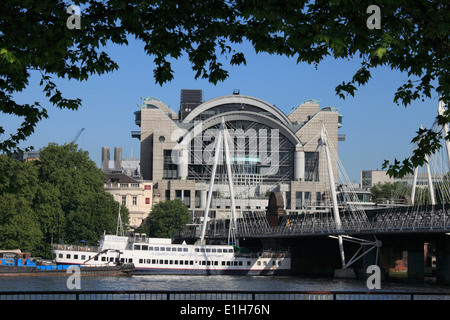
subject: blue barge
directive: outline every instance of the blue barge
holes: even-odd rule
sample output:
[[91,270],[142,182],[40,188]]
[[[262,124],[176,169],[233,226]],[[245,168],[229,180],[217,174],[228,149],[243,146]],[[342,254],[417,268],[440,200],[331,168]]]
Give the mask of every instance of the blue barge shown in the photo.
[[81,275],[102,276],[100,275],[110,276],[131,275],[134,271],[134,265],[130,264],[125,265],[107,266],[87,266],[71,264],[65,265],[61,265],[50,263],[46,263],[42,261],[38,261],[31,259],[30,253],[23,253],[15,251],[16,252],[6,252],[0,253],[2,256],[0,259],[0,277],[3,276],[62,276],[72,274],[68,269],[72,267],[79,267],[80,273]]

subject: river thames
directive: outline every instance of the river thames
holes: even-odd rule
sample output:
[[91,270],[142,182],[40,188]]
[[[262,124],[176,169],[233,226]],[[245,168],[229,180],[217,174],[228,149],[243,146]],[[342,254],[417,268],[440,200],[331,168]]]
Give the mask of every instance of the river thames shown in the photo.
[[[79,289],[84,291],[95,290],[116,291],[139,290],[171,291],[202,290],[258,291],[360,291],[364,292],[368,291],[365,280],[322,278],[310,278],[290,276],[224,276],[216,275],[212,276],[166,275],[142,275],[126,277],[106,277],[84,276],[80,277]],[[70,291],[67,284],[68,276],[45,276],[25,277],[16,276],[12,277],[0,277],[0,291]],[[422,292],[450,292],[450,287],[431,284],[416,284],[381,282],[381,291]]]
[[[119,315],[133,314],[161,316],[166,318],[181,319],[187,318],[194,319],[208,318],[213,319],[229,319],[233,317],[240,319],[271,319],[314,314],[323,317],[340,317],[356,310],[362,316],[368,312],[377,312],[390,318],[412,318],[426,309],[447,313],[450,294],[450,287],[427,284],[414,284],[382,282],[379,294],[373,290],[369,291],[365,280],[356,280],[325,278],[308,278],[292,276],[215,276],[143,275],[142,276],[110,277],[81,276],[78,289],[70,289],[70,276],[0,277],[0,306],[10,310],[18,310],[28,305],[30,310],[64,310],[93,317],[115,318]],[[439,298],[431,304],[419,297],[421,295],[426,300],[430,297]],[[413,292],[421,294],[411,299]],[[381,298],[373,299],[378,294]],[[410,301],[418,299],[423,301]]]

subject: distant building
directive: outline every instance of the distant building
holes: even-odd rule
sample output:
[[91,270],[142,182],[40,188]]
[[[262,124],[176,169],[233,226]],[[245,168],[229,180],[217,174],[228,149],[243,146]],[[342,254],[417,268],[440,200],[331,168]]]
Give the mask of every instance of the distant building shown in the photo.
[[388,175],[387,171],[373,170],[363,170],[365,171],[361,171],[361,188],[371,188],[378,183],[394,182],[395,180]]
[[103,172],[108,173],[123,173],[137,180],[142,180],[140,173],[140,158],[122,158],[122,147],[114,147],[114,160],[110,160],[110,147],[102,147],[102,157],[101,168]]
[[142,222],[149,214],[151,210],[153,202],[153,184],[150,182],[138,181],[127,175],[122,173],[109,173],[107,179],[104,183],[104,190],[112,195],[116,201],[126,206],[129,210],[130,226],[132,229],[139,227]]
[[23,162],[39,160],[40,154],[40,152],[38,151],[25,151],[27,152],[23,152],[23,154],[19,153],[15,153],[13,156],[13,159],[18,160]]
[[[408,174],[401,178],[393,178],[388,175],[387,171],[375,170],[365,170],[361,172],[361,188],[371,188],[378,183],[384,183],[388,182],[392,183],[396,182],[404,185],[413,186],[413,174]],[[428,186],[428,177],[426,172],[418,172],[416,180],[416,187],[423,188]],[[443,173],[431,173],[433,183],[438,182],[442,179]]]

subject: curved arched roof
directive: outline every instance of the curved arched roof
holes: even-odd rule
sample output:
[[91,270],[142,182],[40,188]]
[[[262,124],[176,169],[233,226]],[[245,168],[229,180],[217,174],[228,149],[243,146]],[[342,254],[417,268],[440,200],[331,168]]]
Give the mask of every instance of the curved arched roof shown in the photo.
[[203,112],[214,107],[227,104],[241,104],[250,105],[261,109],[271,114],[282,123],[287,126],[290,122],[286,115],[280,110],[274,106],[260,99],[254,97],[242,95],[226,95],[209,100],[205,102],[198,106],[189,113],[183,121],[185,123],[193,121],[195,118]]
[[265,115],[247,111],[231,111],[229,112],[221,113],[205,120],[201,124],[201,130],[203,131],[215,125],[220,124],[224,117],[225,122],[230,121],[248,121],[260,123],[274,129],[278,129],[281,134],[285,137],[295,146],[301,143],[296,135],[285,125],[277,121],[271,117]]

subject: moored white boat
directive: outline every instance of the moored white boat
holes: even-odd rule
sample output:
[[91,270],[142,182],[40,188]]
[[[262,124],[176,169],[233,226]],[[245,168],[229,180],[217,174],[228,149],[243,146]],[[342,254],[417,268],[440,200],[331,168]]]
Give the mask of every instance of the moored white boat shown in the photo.
[[149,238],[141,234],[135,234],[129,237],[110,235],[101,235],[100,246],[96,247],[59,245],[52,245],[56,263],[60,264],[101,265],[111,265],[133,263],[135,267],[134,274],[226,274],[277,275],[288,274],[290,270],[290,257],[288,252],[277,252],[243,253],[237,247],[230,245],[204,245],[172,244],[171,239]]

